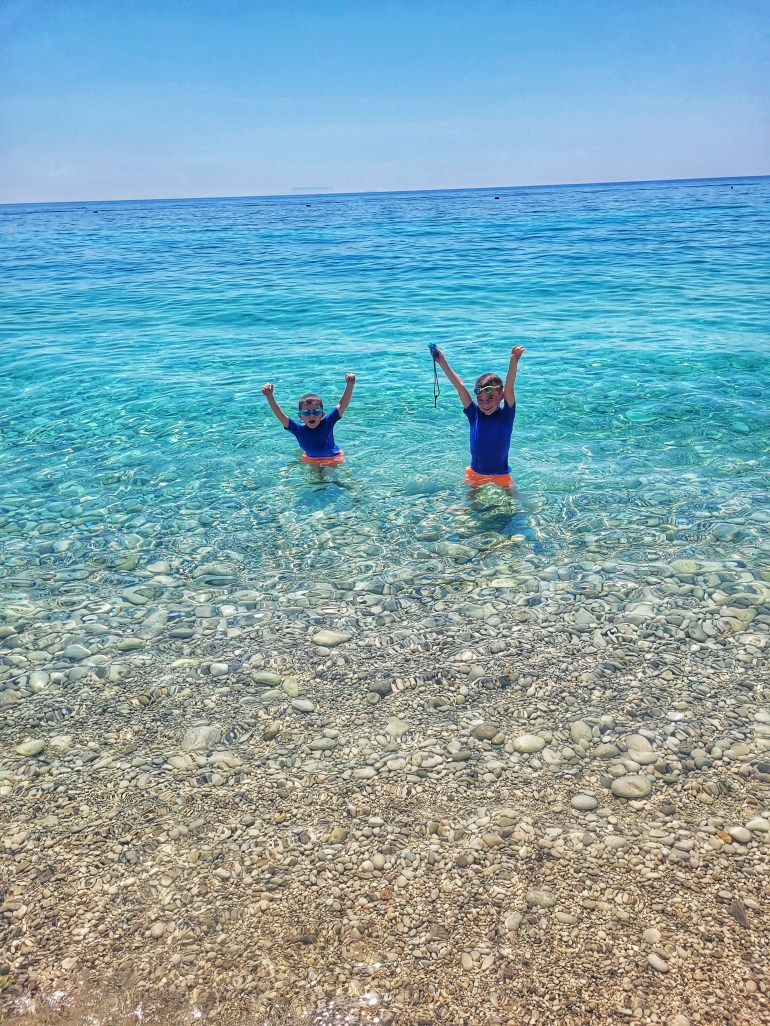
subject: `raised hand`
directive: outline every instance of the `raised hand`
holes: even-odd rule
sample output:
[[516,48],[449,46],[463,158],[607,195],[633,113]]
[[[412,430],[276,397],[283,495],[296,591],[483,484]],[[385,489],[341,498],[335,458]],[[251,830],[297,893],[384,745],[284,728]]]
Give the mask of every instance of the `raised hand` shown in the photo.
[[354,384],[356,380],[356,374],[349,372],[345,374],[345,382],[350,385]]
[[515,358],[517,362],[522,356],[525,352],[525,347],[521,346],[513,346],[511,352],[511,356]]
[[263,395],[268,396],[272,396],[274,389],[274,385],[271,383],[265,383],[262,387],[261,391],[262,391]]

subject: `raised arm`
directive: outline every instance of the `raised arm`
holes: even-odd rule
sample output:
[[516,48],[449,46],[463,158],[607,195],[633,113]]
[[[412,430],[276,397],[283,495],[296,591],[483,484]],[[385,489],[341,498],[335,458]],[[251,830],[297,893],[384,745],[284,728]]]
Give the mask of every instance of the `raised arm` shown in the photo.
[[337,405],[337,407],[340,417],[344,414],[349,404],[352,394],[356,379],[356,375],[353,373],[346,373],[345,377],[346,385],[343,393]]
[[525,351],[524,347],[518,346],[514,346],[511,351],[511,355],[508,369],[504,385],[504,398],[507,406],[512,407],[515,401],[514,385],[519,361]]
[[289,423],[289,419],[276,400],[274,396],[274,387],[272,383],[266,383],[262,388],[262,392],[265,396],[272,411],[276,417],[285,429]]
[[438,347],[434,347],[433,352],[435,361],[457,392],[464,409],[470,406],[473,401],[472,397],[468,390],[458,375],[451,368],[444,354]]

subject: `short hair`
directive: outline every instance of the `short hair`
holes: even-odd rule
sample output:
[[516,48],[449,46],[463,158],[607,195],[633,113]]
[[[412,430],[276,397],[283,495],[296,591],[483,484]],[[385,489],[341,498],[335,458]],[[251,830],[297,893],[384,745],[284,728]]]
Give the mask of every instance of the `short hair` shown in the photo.
[[477,380],[475,387],[483,387],[487,385],[493,385],[499,387],[503,387],[503,382],[499,375],[491,373],[482,374]]
[[323,402],[321,398],[317,395],[313,393],[309,393],[302,396],[298,401],[298,408],[301,408],[303,404],[305,404],[311,401],[318,403],[323,408]]

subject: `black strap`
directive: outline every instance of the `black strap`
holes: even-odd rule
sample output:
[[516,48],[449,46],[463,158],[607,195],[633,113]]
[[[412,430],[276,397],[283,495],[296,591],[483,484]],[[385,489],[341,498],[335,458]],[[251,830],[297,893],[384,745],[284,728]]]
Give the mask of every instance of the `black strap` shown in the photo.
[[434,369],[434,408],[437,408],[437,402],[440,395],[440,390],[436,359],[434,355],[433,359]]

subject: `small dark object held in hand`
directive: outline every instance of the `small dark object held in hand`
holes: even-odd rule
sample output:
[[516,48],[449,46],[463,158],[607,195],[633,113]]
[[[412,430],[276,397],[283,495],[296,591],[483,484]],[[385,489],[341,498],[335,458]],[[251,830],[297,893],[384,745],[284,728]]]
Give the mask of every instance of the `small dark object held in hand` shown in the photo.
[[437,369],[436,360],[437,360],[438,348],[433,342],[428,347],[434,362],[434,408],[437,408],[437,401],[440,394],[440,389]]

